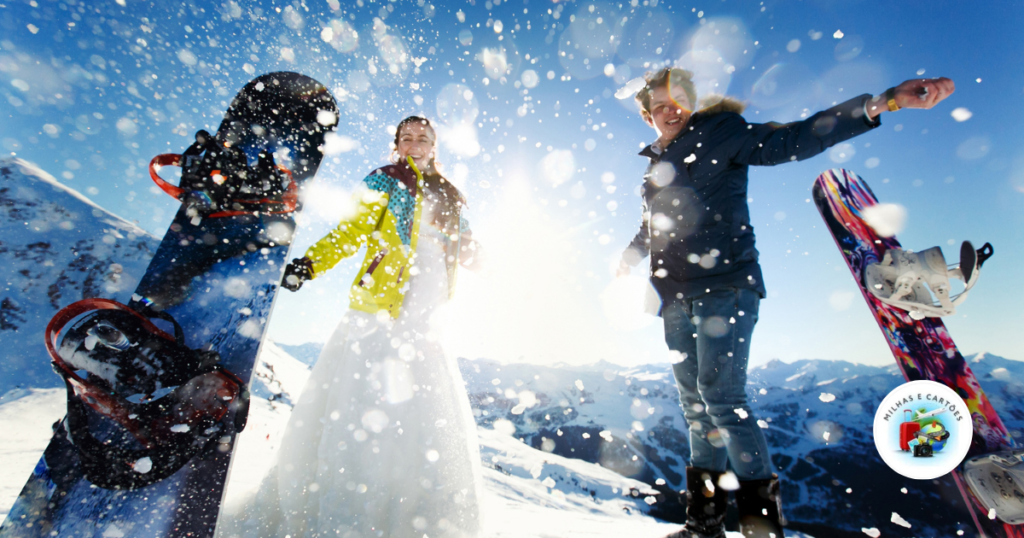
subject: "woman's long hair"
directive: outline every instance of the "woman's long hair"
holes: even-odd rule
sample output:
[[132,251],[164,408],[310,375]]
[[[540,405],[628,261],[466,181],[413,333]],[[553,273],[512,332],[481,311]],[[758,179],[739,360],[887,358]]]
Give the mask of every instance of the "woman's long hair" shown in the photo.
[[427,127],[435,134],[434,144],[435,156],[430,159],[430,171],[424,171],[425,195],[437,204],[433,224],[447,234],[462,233],[459,229],[459,217],[462,209],[466,204],[466,200],[463,194],[449,181],[441,175],[438,169],[440,164],[436,159],[437,139],[437,132],[430,120],[420,116],[411,116],[401,120],[396,129],[391,160],[400,166],[404,163],[398,163],[398,146],[403,126],[418,122]]

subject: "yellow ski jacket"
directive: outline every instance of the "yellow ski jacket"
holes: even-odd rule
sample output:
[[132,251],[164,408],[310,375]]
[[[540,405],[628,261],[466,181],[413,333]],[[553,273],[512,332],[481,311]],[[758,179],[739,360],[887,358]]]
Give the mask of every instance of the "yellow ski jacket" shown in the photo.
[[[363,180],[363,188],[355,194],[356,212],[306,251],[305,256],[312,261],[313,279],[317,278],[342,260],[355,254],[364,243],[367,247],[367,252],[360,270],[350,289],[350,308],[374,314],[384,309],[393,318],[398,318],[415,256],[423,206],[424,178],[417,168],[403,165],[389,165],[374,171]],[[476,249],[459,204],[454,205],[460,209],[455,221],[458,225],[444,237],[449,281],[449,297],[454,293],[455,278],[460,252]]]

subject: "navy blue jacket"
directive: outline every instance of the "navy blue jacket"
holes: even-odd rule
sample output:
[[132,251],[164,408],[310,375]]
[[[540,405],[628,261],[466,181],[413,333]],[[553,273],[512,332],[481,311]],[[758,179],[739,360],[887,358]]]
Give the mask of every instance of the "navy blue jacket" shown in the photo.
[[764,298],[765,290],[747,204],[748,166],[767,166],[811,158],[838,143],[880,126],[878,119],[872,121],[863,114],[864,102],[872,96],[865,94],[813,115],[805,120],[784,125],[747,123],[741,115],[720,104],[693,114],[678,136],[659,155],[649,145],[640,154],[650,159],[641,190],[643,201],[643,222],[623,256],[630,265],[635,265],[651,253],[650,281],[664,304],[668,301],[700,295],[712,290],[732,287],[754,289]]

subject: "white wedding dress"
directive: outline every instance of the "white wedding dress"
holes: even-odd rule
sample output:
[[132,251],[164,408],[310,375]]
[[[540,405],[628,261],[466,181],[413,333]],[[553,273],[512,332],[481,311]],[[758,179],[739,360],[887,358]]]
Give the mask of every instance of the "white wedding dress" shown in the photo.
[[324,347],[286,427],[277,462],[260,491],[244,535],[307,537],[437,537],[468,538],[480,535],[480,460],[474,424],[465,387],[454,360],[449,360],[428,329],[430,314],[449,297],[443,249],[435,240],[437,230],[423,222],[417,250],[416,273],[411,279],[398,320],[349,310]]

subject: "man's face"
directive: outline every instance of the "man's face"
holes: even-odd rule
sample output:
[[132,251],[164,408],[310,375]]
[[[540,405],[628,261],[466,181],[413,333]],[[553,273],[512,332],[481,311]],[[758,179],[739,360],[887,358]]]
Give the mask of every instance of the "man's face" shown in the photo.
[[673,140],[683,128],[691,115],[692,107],[684,91],[680,88],[659,87],[652,90],[650,102],[650,118],[649,124],[659,133],[659,140],[666,141]]

